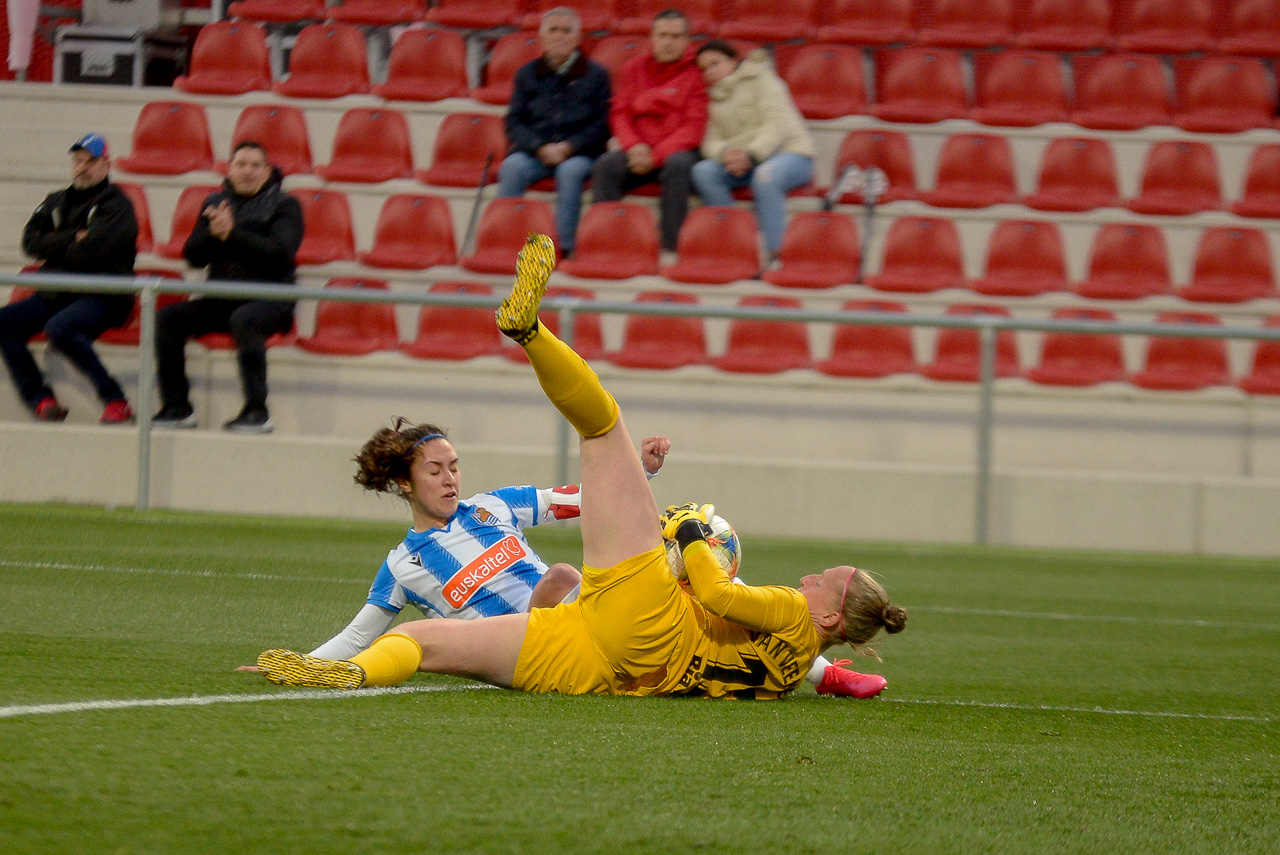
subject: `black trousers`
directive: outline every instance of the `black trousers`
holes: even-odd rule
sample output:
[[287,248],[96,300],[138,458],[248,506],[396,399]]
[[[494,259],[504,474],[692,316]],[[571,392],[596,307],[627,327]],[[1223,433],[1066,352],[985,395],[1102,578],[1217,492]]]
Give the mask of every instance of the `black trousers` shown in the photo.
[[292,327],[294,306],[291,302],[251,301],[216,299],[195,299],[171,304],[158,311],[156,319],[156,346],[157,368],[162,407],[190,408],[190,389],[185,370],[185,343],[190,338],[212,332],[229,332],[235,341],[241,385],[247,409],[265,408],[267,395],[266,339],[273,334],[286,332]]
[[0,308],[0,349],[22,400],[33,411],[44,397],[53,396],[28,348],[29,340],[43,330],[52,346],[60,350],[90,380],[103,404],[125,397],[120,385],[106,370],[91,345],[104,331],[126,324],[134,302],[134,295],[96,295],[55,292],[43,292]]
[[662,249],[670,251],[676,250],[680,229],[687,214],[692,186],[691,170],[699,158],[695,151],[687,150],[671,154],[658,169],[642,174],[633,173],[628,169],[626,151],[607,152],[594,162],[592,178],[592,201],[620,201],[626,193],[640,186],[656,182],[661,185],[660,206],[660,232]]

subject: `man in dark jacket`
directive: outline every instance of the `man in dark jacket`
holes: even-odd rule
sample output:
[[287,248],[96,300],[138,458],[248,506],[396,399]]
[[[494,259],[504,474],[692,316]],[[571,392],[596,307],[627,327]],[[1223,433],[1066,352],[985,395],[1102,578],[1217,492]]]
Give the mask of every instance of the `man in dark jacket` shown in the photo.
[[[32,215],[22,234],[23,252],[42,262],[41,271],[132,276],[135,259],[138,228],[135,212],[126,194],[108,180],[111,162],[106,139],[90,133],[71,146],[72,182],[68,188],[49,194]],[[26,344],[43,329],[51,345],[61,351],[91,381],[104,405],[101,423],[126,423],[134,417],[119,383],[108,373],[92,348],[93,341],[106,330],[127,323],[135,299],[132,294],[90,294],[45,290],[0,309],[0,348],[18,392],[38,420],[62,421],[67,415],[43,377]]]
[[538,34],[544,54],[518,69],[505,123],[510,149],[500,168],[497,195],[501,197],[521,196],[532,183],[554,175],[557,189],[556,223],[559,248],[567,256],[574,248],[584,184],[596,157],[602,153],[609,137],[608,114],[611,92],[608,72],[581,53],[581,22],[575,10],[560,6],[544,13]]
[[[208,267],[209,280],[234,280],[291,285],[295,282],[295,256],[303,238],[304,228],[301,204],[282,189],[282,174],[271,165],[261,144],[245,141],[235,146],[224,185],[204,201],[202,214],[184,246],[184,257],[192,267]],[[239,415],[223,426],[230,431],[267,434],[273,427],[266,404],[266,339],[273,334],[287,332],[293,324],[293,302],[280,301],[204,298],[171,304],[157,313],[156,348],[161,407],[153,422],[158,427],[195,427],[197,422],[190,400],[184,353],[186,339],[210,332],[230,332],[236,345],[244,405]]]

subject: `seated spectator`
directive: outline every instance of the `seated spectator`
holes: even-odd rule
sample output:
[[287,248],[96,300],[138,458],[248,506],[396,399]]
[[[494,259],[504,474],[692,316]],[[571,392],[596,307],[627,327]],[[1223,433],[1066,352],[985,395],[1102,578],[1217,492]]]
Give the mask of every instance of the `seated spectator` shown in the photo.
[[686,215],[691,187],[691,172],[707,123],[707,95],[690,47],[689,19],[676,8],[657,13],[651,30],[651,53],[630,59],[619,72],[610,115],[612,134],[608,152],[596,160],[593,172],[593,201],[619,201],[626,192],[655,181],[661,185],[660,228],[662,250],[672,252],[676,249],[679,231]]
[[701,150],[704,158],[693,167],[693,183],[705,204],[721,206],[733,204],[732,190],[750,186],[768,257],[772,260],[779,250],[786,224],[786,200],[788,192],[812,181],[814,143],[784,83],[774,72],[765,51],[757,50],[741,60],[733,46],[718,38],[700,46],[695,60],[709,89],[709,119]]
[[[109,180],[111,161],[107,141],[97,134],[87,134],[70,147],[72,185],[49,194],[32,215],[23,231],[22,248],[28,255],[42,262],[41,271],[132,276],[135,261],[138,223],[129,197]],[[100,421],[107,424],[133,421],[134,415],[118,382],[108,373],[93,349],[93,342],[106,330],[126,324],[135,301],[132,293],[114,294],[40,290],[33,296],[0,308],[0,349],[22,400],[38,420],[60,422],[69,414],[49,388],[27,346],[30,339],[43,330],[52,346],[62,352],[92,383],[104,406]]]
[[543,55],[518,69],[505,123],[510,149],[499,170],[497,197],[521,196],[532,183],[554,175],[557,189],[556,222],[562,254],[571,255],[579,219],[583,189],[595,159],[603,152],[609,137],[608,116],[611,89],[608,72],[581,52],[581,20],[575,11],[566,7],[556,7],[543,14],[539,34]]
[[[258,143],[244,140],[235,147],[223,186],[208,196],[193,231],[184,244],[184,257],[192,267],[208,267],[209,279],[292,285],[295,280],[295,259],[305,231],[300,203],[282,189],[282,173],[269,163],[265,149]],[[274,428],[267,408],[266,338],[289,331],[293,322],[294,302],[206,297],[172,304],[156,313],[156,350],[161,406],[152,423],[158,427],[195,428],[197,421],[189,397],[189,384],[185,371],[185,342],[190,338],[213,332],[230,332],[235,342],[245,405],[238,416],[223,425],[228,431],[266,434]]]

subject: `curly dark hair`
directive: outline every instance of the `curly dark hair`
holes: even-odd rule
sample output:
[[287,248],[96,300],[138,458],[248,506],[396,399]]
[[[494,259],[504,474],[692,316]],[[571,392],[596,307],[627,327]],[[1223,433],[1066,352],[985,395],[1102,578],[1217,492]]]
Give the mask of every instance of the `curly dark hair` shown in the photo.
[[367,490],[404,497],[399,482],[408,480],[413,459],[418,444],[423,438],[435,435],[447,439],[447,431],[433,424],[412,424],[403,417],[397,417],[392,426],[380,429],[366,442],[354,460],[359,468],[354,477],[355,482]]

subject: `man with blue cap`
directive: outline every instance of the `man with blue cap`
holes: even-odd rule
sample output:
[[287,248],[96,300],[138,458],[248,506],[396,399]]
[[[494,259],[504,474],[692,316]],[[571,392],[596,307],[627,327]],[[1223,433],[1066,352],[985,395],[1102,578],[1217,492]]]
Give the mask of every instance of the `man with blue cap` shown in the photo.
[[[133,276],[138,228],[134,207],[123,191],[109,181],[111,161],[107,140],[92,132],[78,139],[70,148],[72,184],[48,195],[33,213],[22,234],[22,251],[40,262],[40,272]],[[132,422],[134,415],[118,382],[108,373],[93,349],[93,342],[106,330],[126,324],[134,303],[134,294],[78,293],[70,291],[39,290],[31,297],[0,308],[0,348],[20,397],[38,420],[56,422],[64,420],[68,413],[49,388],[27,346],[30,339],[43,331],[51,346],[62,352],[92,383],[104,406],[100,421],[107,424]]]

